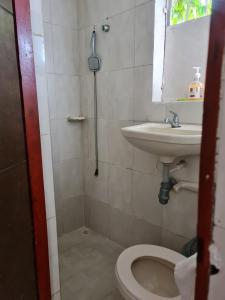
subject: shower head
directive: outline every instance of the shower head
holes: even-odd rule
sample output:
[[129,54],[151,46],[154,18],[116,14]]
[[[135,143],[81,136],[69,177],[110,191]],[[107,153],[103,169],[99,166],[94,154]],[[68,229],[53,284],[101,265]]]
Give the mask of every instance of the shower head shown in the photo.
[[93,30],[91,40],[91,55],[88,59],[89,68],[92,72],[96,72],[100,70],[101,63],[100,59],[97,54],[96,51],[96,41],[97,35],[96,37],[96,32],[97,31]]

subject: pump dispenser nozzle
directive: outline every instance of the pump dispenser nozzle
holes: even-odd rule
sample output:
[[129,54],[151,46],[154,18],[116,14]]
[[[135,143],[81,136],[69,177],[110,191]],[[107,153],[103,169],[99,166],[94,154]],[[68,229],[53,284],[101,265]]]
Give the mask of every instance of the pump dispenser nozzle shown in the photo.
[[200,67],[193,67],[194,70],[196,70],[194,77],[194,81],[196,82],[200,82],[201,73],[200,72]]

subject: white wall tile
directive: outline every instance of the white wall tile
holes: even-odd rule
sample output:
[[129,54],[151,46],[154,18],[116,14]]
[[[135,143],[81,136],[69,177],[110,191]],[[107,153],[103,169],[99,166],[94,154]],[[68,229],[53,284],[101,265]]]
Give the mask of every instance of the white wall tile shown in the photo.
[[152,103],[152,76],[153,68],[150,64],[142,67],[136,67],[134,70],[134,121],[153,121],[162,122],[165,117],[165,105],[161,103]]
[[[86,27],[80,30],[79,31],[79,56],[80,70],[79,68],[80,74],[91,74],[89,70],[88,63],[88,58],[91,54],[91,52],[90,41],[93,29],[93,27],[87,28]],[[99,42],[98,45],[98,55],[100,54],[99,51]],[[99,39],[99,34],[97,31],[98,37],[98,41]]]
[[117,208],[126,213],[132,213],[131,201],[132,181],[132,171],[128,169],[123,168],[119,166],[115,166],[111,165],[110,167],[109,165],[109,192],[108,196],[109,198],[109,203],[112,207]]
[[155,2],[151,1],[143,5],[136,8],[135,17],[135,64],[136,66],[149,64],[153,64],[154,39],[154,18]]
[[112,70],[126,68],[133,66],[134,62],[134,11],[132,10],[119,15],[117,15],[110,20],[111,29],[109,34],[99,33],[98,46],[98,52],[102,59],[102,70]]
[[48,220],[47,221],[48,239],[49,256],[52,257],[57,256],[58,254],[57,234],[56,219],[56,218],[54,217]]
[[94,74],[91,73],[87,74],[80,76],[80,92],[81,110],[82,114],[87,117],[92,118],[94,117],[94,90],[93,75]]
[[106,1],[102,0],[94,0],[96,1],[90,0],[78,0],[79,16],[79,23],[80,27],[88,26],[88,25],[96,23],[99,19],[103,19],[107,17],[107,9],[106,5],[107,5]]
[[[206,67],[208,52],[208,40],[209,34],[210,16],[187,22],[183,22],[177,26],[171,26],[167,27],[166,47],[165,56],[164,82],[163,99],[166,101],[171,101],[178,98],[188,97],[188,86],[194,79],[194,75],[195,71],[191,67],[196,66],[201,67],[201,81],[205,82]],[[197,51],[193,51],[193,49],[198,49]]]
[[59,25],[75,29],[78,28],[78,24],[77,7],[77,1],[75,0],[50,0],[51,9],[52,15],[52,24]]
[[141,5],[147,2],[152,1],[150,0],[135,0],[135,2],[136,6]]
[[107,16],[112,16],[131,9],[134,8],[135,4],[135,0],[120,0],[115,6],[115,2],[110,0],[106,0],[107,10]]
[[54,72],[58,74],[75,75],[79,73],[78,66],[79,68],[78,59],[79,56],[78,51],[78,34],[76,30],[72,30],[68,28],[60,27],[62,26],[52,25],[52,42],[54,66]]
[[53,73],[54,69],[53,58],[53,40],[52,29],[52,25],[48,24],[49,23],[44,23],[44,33],[45,51],[45,55],[46,61],[45,59],[46,67],[46,72],[49,73]]
[[59,291],[58,293],[57,293],[53,295],[52,296],[52,300],[61,300],[61,296]]
[[63,202],[62,207],[63,207],[62,211],[63,225],[63,231],[64,233],[68,233],[80,228],[85,225],[84,222],[84,197],[82,196],[78,196],[80,197],[75,197],[67,199],[64,199]]
[[197,193],[190,192],[182,190],[176,194],[174,191],[170,192],[170,199],[167,205],[163,207],[163,225],[164,229],[168,230],[174,233],[190,239],[196,237],[197,216],[198,198]]
[[82,127],[82,151],[83,165],[84,169],[85,167],[85,162],[88,158],[89,152],[89,142],[88,137],[89,133],[88,126],[88,120],[85,122],[83,122]]
[[134,69],[134,120],[137,121],[145,121],[149,120],[150,110],[151,106],[152,84],[152,66],[145,66],[143,67],[139,67]]
[[81,156],[81,146],[82,148],[81,142],[82,144],[81,135],[81,124],[79,123],[72,123],[67,121],[67,119],[54,119],[56,120],[51,120],[51,136],[53,155],[53,161],[56,162],[64,161],[65,160],[75,158],[80,158]]
[[50,136],[48,135],[42,135],[41,138],[42,155],[43,171],[44,181],[45,197],[46,211],[47,219],[55,217],[55,205],[54,188],[53,175],[52,160],[51,145]]
[[132,208],[134,215],[151,223],[156,225],[162,226],[162,207],[159,203],[158,199],[158,195],[160,184],[161,178],[158,176],[145,174],[138,172],[133,172],[132,191]]
[[[106,120],[102,119],[98,119],[98,143],[99,161],[104,162],[108,162],[109,160],[109,138],[108,127],[108,123]],[[94,119],[89,119],[88,122],[88,131],[89,129],[88,136],[88,142],[89,156],[88,156],[90,160],[94,160],[95,158],[95,124]]]
[[183,237],[183,236],[175,234],[163,228],[162,233],[162,246],[164,246],[175,251],[180,252],[182,252],[181,251],[186,243],[190,240],[188,239]]
[[109,142],[109,162],[113,164],[116,164],[122,166],[126,168],[130,168],[132,167],[133,159],[133,148],[123,136],[121,130],[122,127],[126,127],[132,124],[129,122],[125,122],[109,121],[108,128],[108,136],[110,137]]
[[101,72],[99,75],[98,87],[99,91],[99,116],[105,119],[116,120],[133,120],[133,94],[134,82],[133,69],[128,69],[126,70],[122,70],[110,72]]
[[99,173],[98,177],[94,176],[96,167],[95,161],[93,160],[88,160],[85,172],[85,191],[89,197],[104,202],[108,202],[108,183],[109,165],[104,163],[99,162]]
[[50,0],[42,0],[42,7],[43,21],[46,22],[50,23],[51,21],[51,13],[50,4]]
[[44,38],[40,36],[34,36],[33,34],[33,42],[34,56],[35,70],[36,74],[41,75],[45,75],[45,51]]
[[43,30],[42,13],[42,5],[41,1],[34,0],[30,0],[30,9],[32,17],[31,20],[32,30],[33,34],[38,34],[43,36]]
[[134,155],[133,166],[132,168],[137,171],[139,171],[145,173],[150,173],[155,174],[158,172],[157,169],[158,166],[157,165],[158,157],[147,152],[145,152],[137,148],[134,148]]
[[[174,177],[179,181],[183,181],[181,180],[188,181],[198,183],[199,179],[199,173],[200,161],[200,157],[198,156],[192,156],[190,157],[186,157],[184,158],[185,164],[182,168],[170,174]],[[179,158],[175,161],[179,162]]]
[[50,74],[49,73],[48,78],[49,105],[50,117],[52,119],[66,118],[69,116],[80,116],[80,81],[78,76],[70,76]]
[[36,74],[36,80],[37,94],[38,104],[39,116],[40,132],[42,135],[45,134],[50,134],[49,112],[48,105],[48,97],[47,88],[46,77],[47,76],[43,75]]
[[83,173],[82,160],[80,159],[69,159],[71,160],[66,160],[59,163],[53,165],[54,170],[54,174],[55,192],[57,198],[61,200],[66,199],[74,197],[83,195]]
[[[51,291],[52,295],[59,294],[60,288],[60,281],[58,269],[59,269],[58,255],[55,255],[50,257],[50,276],[51,282],[50,280],[51,286]],[[58,299],[60,299],[59,296]]]
[[169,111],[171,110],[177,112],[179,116],[182,123],[193,124],[202,124],[203,108],[203,102],[189,103],[171,103],[173,102],[166,104],[166,115],[168,116],[170,115]]

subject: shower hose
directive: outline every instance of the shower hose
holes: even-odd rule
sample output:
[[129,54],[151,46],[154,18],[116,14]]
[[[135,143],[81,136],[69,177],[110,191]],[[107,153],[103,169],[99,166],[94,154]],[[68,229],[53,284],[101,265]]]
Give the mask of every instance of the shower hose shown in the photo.
[[96,72],[94,72],[94,121],[95,139],[95,159],[96,163],[95,176],[98,176],[99,172],[99,164],[98,159],[99,161],[98,144],[98,112],[97,89],[97,83]]

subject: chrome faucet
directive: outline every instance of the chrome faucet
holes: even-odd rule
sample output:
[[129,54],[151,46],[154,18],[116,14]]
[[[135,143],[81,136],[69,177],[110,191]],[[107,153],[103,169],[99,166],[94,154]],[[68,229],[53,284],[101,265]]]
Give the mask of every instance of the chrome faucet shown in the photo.
[[166,124],[170,124],[172,128],[177,128],[181,127],[179,115],[178,117],[178,114],[173,111],[170,111],[170,112],[173,116],[173,118],[171,119],[167,117],[166,119],[165,117],[165,122]]

